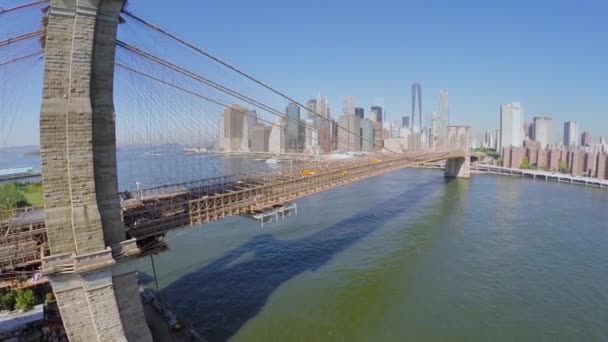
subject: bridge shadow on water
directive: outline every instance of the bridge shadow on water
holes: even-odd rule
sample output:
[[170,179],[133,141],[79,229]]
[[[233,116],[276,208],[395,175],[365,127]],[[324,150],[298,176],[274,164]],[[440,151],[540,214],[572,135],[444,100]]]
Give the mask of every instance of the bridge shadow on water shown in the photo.
[[211,342],[227,340],[235,334],[247,321],[256,316],[263,307],[272,293],[285,282],[306,271],[315,271],[327,264],[339,253],[381,228],[389,221],[406,213],[431,194],[445,185],[435,180],[416,186],[370,208],[360,212],[318,232],[297,240],[278,240],[270,234],[259,235],[213,262],[177,280],[162,291],[163,297],[179,317],[183,317],[200,333]]

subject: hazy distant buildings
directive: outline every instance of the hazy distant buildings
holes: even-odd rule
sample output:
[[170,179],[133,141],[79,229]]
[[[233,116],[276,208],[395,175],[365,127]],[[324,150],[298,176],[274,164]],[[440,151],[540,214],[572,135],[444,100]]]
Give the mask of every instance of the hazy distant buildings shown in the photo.
[[327,101],[325,97],[319,94],[316,101],[316,113],[320,115],[322,117],[328,119],[330,118],[330,112],[329,107]]
[[261,125],[253,126],[252,132],[252,136],[251,151],[256,152],[269,152],[269,140],[272,128],[273,127]]
[[524,139],[523,136],[524,112],[520,103],[509,103],[501,106],[500,113],[500,129],[499,150],[505,147],[521,147]]
[[253,128],[257,123],[257,119],[255,111],[251,111],[246,108],[239,105],[232,105],[224,110],[223,121],[223,136],[221,146],[222,149],[227,152],[249,152],[251,147],[251,133]]
[[337,135],[338,141],[337,145],[339,151],[361,151],[361,120],[359,117],[352,115],[343,115],[339,117],[338,124],[338,128]]
[[355,110],[355,116],[359,117],[360,119],[364,119],[364,108],[358,107],[356,107]]
[[383,108],[380,106],[372,106],[371,109],[371,113],[373,113],[372,117],[375,119],[372,121],[382,123],[383,121]]
[[410,118],[407,116],[403,116],[402,119],[402,127],[404,127],[409,128],[410,126]]
[[342,100],[342,105],[343,115],[355,115],[355,99],[351,96],[344,96]]
[[[420,83],[416,82],[412,84],[411,93],[412,97],[411,102],[411,127],[414,132],[422,132],[422,108],[421,91],[421,87]],[[418,115],[419,119],[418,122],[418,126],[416,126],[416,108],[418,111]]]
[[284,128],[282,128],[282,119],[278,119],[272,127],[269,136],[268,151],[275,153],[280,153],[284,152]]
[[549,117],[535,117],[533,123],[533,131],[534,133],[532,139],[539,142],[541,148],[545,148],[551,143],[552,135],[552,119]]
[[448,91],[445,89],[441,89],[439,96],[439,111],[436,116],[435,121],[435,126],[434,132],[436,135],[436,142],[434,148],[439,149],[443,149],[447,148],[447,128],[449,125],[449,104]]
[[285,112],[286,116],[285,131],[285,148],[287,152],[295,153],[300,152],[300,107],[296,103],[290,102],[286,108]]
[[307,119],[317,120],[318,116],[315,113],[317,109],[317,100],[315,99],[311,99],[307,102],[306,107],[307,107],[306,116]]
[[564,127],[563,140],[564,145],[570,147],[574,147],[578,146],[579,132],[579,124],[573,121],[569,121],[564,123]]
[[592,145],[592,137],[590,133],[588,132],[583,132],[581,136],[581,146],[585,146],[588,147]]
[[374,151],[374,124],[372,121],[365,119],[360,120],[361,130],[361,150],[365,152],[370,152]]
[[491,149],[496,149],[497,147],[497,141],[498,131],[487,131],[484,136],[483,143],[482,141],[481,147]]

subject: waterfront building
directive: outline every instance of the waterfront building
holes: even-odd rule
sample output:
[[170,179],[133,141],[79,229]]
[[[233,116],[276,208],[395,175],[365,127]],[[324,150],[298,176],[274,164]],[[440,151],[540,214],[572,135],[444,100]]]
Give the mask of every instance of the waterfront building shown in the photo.
[[252,141],[251,152],[269,152],[269,140],[272,128],[273,127],[261,125],[253,126],[252,133]]
[[502,155],[502,166],[512,168],[520,168],[523,162],[523,157],[528,158],[530,166],[543,170],[554,172],[564,171],[575,176],[581,176],[592,177],[605,180],[608,179],[608,155],[604,153],[589,152],[581,150],[572,150],[546,149],[538,148],[539,143],[532,141],[526,141],[531,143],[524,148],[510,147],[503,148]]
[[284,152],[284,144],[285,146],[284,137],[284,128],[282,128],[283,123],[283,119],[278,119],[271,129],[269,136],[269,152],[280,153]]
[[521,147],[524,140],[523,135],[524,113],[523,109],[520,103],[509,103],[501,106],[500,111],[500,128],[501,132],[499,142],[499,149],[501,150],[506,147]]
[[246,152],[250,151],[251,143],[251,139],[250,134],[252,129],[257,123],[257,119],[255,111],[251,111],[244,107],[239,105],[232,105],[224,110],[223,125],[224,126],[222,144],[223,150],[227,152]]
[[546,148],[551,143],[552,139],[552,119],[549,117],[535,117],[533,123],[533,131],[534,133],[531,139],[536,141],[540,143],[540,148]]

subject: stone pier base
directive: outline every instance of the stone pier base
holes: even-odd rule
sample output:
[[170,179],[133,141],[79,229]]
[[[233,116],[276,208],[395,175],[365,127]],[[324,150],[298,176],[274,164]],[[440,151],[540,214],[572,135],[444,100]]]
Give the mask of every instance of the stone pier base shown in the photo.
[[134,261],[128,261],[116,263],[112,257],[110,248],[106,250],[79,256],[65,254],[48,257],[43,260],[43,272],[47,274],[51,283],[70,342],[144,342],[153,341],[146,323],[136,278],[136,271]]
[[445,173],[445,178],[470,178],[470,157],[464,157],[451,159],[446,160]]

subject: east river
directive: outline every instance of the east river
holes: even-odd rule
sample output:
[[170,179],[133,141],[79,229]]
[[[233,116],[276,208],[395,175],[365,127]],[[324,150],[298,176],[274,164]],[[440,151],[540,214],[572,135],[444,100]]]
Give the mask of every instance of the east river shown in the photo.
[[[164,299],[179,318],[184,319],[210,341],[239,341],[608,341],[608,190],[501,176],[475,175],[469,180],[444,181],[441,171],[408,169],[376,177],[319,194],[298,201],[298,216],[287,217],[283,222],[262,226],[241,216],[172,233],[167,238],[171,251],[155,257],[158,278]],[[183,161],[163,161],[162,153],[132,158],[119,151],[119,169],[128,168],[126,163],[148,165],[138,170],[140,176],[150,170],[161,173],[160,164],[168,169],[190,165]],[[213,169],[248,168],[259,162],[238,160],[230,162],[215,162]],[[139,261],[141,271],[152,275],[149,259]],[[120,187],[126,187],[134,181],[123,171]]]

